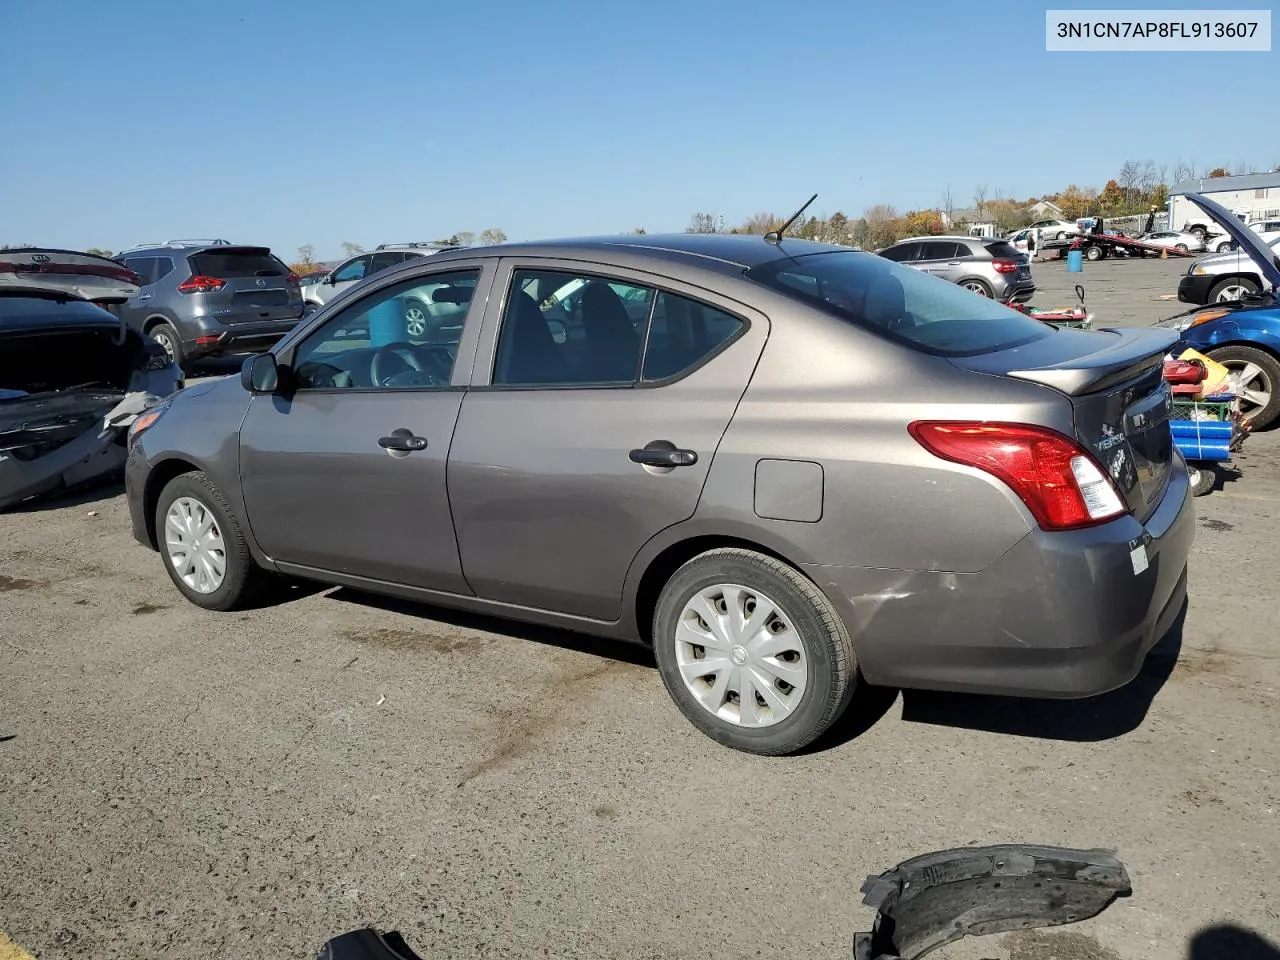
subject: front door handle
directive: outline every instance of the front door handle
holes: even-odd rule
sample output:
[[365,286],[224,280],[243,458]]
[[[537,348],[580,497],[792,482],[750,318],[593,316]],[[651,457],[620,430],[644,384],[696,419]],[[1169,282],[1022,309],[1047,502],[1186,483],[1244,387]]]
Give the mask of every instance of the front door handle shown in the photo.
[[392,431],[391,435],[379,438],[378,445],[393,455],[398,453],[405,454],[426,449],[429,443],[426,438],[413,435],[411,431],[402,428]]
[[644,448],[630,450],[629,457],[631,461],[644,466],[665,467],[691,466],[696,464],[698,459],[696,451],[676,448],[668,443],[659,441],[649,444]]

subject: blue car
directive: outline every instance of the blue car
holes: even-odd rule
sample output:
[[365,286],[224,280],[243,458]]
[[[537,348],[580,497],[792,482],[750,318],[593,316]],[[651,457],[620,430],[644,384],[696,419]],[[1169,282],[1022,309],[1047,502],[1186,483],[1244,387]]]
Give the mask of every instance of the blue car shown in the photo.
[[1191,347],[1239,374],[1241,412],[1256,430],[1266,429],[1280,420],[1280,261],[1280,257],[1253,232],[1217,203],[1195,193],[1187,197],[1215,220],[1256,263],[1269,289],[1240,301],[1216,303],[1207,308],[1159,322],[1156,326],[1178,330],[1181,338],[1172,351],[1176,355]]

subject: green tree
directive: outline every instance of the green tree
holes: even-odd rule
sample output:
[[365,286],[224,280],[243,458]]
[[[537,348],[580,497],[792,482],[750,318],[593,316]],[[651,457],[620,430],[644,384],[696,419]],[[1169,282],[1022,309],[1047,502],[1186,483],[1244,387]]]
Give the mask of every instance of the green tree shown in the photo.
[[341,246],[344,252],[344,256],[349,258],[365,252],[365,249],[358,243],[348,241],[342,243]]
[[495,245],[507,242],[507,234],[500,228],[492,227],[482,231],[479,238],[481,243],[485,245]]
[[709,234],[717,232],[717,217],[711,212],[700,211],[694,214],[684,232],[695,234]]
[[461,246],[471,246],[475,239],[475,234],[470,231],[460,231],[451,236],[451,242]]
[[635,235],[647,235],[647,230],[643,227],[635,227],[631,232]]
[[1228,168],[1220,166],[1212,169],[1206,174],[1207,178],[1217,178],[1230,176],[1230,172]]
[[111,258],[115,254],[110,250],[105,248],[95,247],[88,247],[85,252],[94,255],[107,258]]

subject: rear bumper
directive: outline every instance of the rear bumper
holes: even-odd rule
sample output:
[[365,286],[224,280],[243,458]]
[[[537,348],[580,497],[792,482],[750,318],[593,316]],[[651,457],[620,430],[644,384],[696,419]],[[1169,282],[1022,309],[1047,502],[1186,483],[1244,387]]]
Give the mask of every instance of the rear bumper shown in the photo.
[[1202,276],[1184,275],[1179,282],[1177,290],[1178,301],[1199,305],[1207,304],[1209,291],[1218,277],[1211,275]]
[[[861,669],[870,682],[904,687],[1060,698],[1083,698],[1121,687],[1138,674],[1145,656],[1175,622],[1186,596],[1188,558],[1194,535],[1194,515],[1185,464],[1179,455],[1160,505],[1144,525],[1129,516],[1090,530],[1051,533],[1032,531],[994,565],[975,575],[807,565],[805,570],[835,603],[850,630]],[[1139,544],[1146,549],[1147,568],[1136,573],[1130,551]]]
[[294,328],[301,318],[301,308],[299,308],[300,316],[293,319],[251,322],[222,326],[212,326],[192,331],[195,335],[189,339],[183,338],[183,355],[189,359],[205,357],[239,355],[265,352]]
[[996,291],[996,298],[1004,302],[1025,303],[1032,299],[1036,291],[1036,285],[1033,280],[1024,280],[1013,283],[1007,284],[1003,291]]

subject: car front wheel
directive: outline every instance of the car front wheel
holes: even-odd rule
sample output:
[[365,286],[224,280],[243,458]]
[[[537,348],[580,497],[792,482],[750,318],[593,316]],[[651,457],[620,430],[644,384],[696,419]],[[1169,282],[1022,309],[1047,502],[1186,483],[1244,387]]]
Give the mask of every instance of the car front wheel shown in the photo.
[[1247,296],[1258,292],[1259,285],[1246,278],[1228,278],[1215,285],[1209,296],[1210,302],[1225,302],[1242,300]]
[[828,729],[845,710],[855,687],[856,665],[850,636],[835,610],[812,582],[776,558],[743,549],[726,548],[708,551],[681,566],[663,588],[653,619],[655,655],[665,686],[686,718],[711,738],[734,749],[765,755],[785,755],[802,749]]
[[240,524],[220,490],[203,472],[195,471],[174,477],[162,490],[156,506],[155,521],[158,544],[167,571],[175,586],[190,602],[205,609],[223,611],[235,609],[250,599],[262,579],[263,572],[254,563]]
[[1241,413],[1251,422],[1254,429],[1261,430],[1271,426],[1280,416],[1280,362],[1273,355],[1257,348],[1240,345],[1230,345],[1214,350],[1207,351],[1207,355],[1237,375],[1240,386]]

